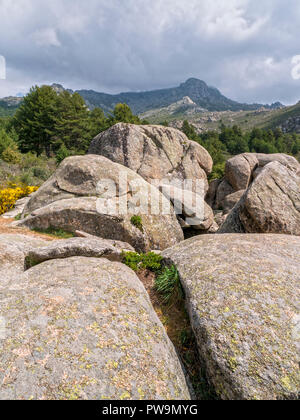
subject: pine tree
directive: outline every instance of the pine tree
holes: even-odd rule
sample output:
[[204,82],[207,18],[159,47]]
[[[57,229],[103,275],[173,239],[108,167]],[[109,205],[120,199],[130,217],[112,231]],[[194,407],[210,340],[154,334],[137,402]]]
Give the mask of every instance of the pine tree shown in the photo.
[[64,144],[67,149],[85,152],[87,149],[91,140],[89,121],[89,111],[82,97],[78,93],[70,94],[67,90],[58,95],[57,106],[57,116],[56,114],[52,140],[58,148],[59,147]]
[[36,86],[31,89],[29,94],[24,99],[13,120],[13,124],[19,137],[19,147],[22,152],[35,151],[39,155],[44,152],[50,158],[51,148],[53,143],[52,139],[55,119],[57,114],[57,94],[50,86],[44,86],[40,87]]

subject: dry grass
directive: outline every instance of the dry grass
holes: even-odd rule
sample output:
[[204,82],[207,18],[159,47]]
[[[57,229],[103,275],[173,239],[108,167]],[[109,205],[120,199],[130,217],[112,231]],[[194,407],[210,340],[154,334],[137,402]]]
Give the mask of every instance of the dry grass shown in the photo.
[[38,233],[30,230],[24,227],[15,227],[10,224],[16,220],[14,219],[6,219],[2,217],[0,217],[0,234],[21,234],[33,237],[35,237],[50,241],[52,241],[56,239],[58,239],[54,237],[46,234]]

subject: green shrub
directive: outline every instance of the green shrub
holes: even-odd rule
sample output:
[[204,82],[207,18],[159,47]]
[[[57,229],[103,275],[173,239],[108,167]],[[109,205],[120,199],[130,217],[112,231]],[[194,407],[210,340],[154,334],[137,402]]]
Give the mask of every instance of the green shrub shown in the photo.
[[70,157],[72,153],[70,152],[64,144],[62,144],[56,153],[56,160],[57,164],[59,164],[65,159],[68,157]]
[[35,166],[37,167],[33,167],[32,170],[33,176],[42,180],[46,181],[50,176],[49,170],[43,167]]
[[22,158],[22,156],[20,152],[18,151],[16,146],[8,146],[3,152],[1,156],[2,160],[8,163],[14,164],[18,164],[21,162]]
[[143,229],[142,218],[139,216],[136,215],[131,217],[131,224],[137,228],[143,233],[144,231]]
[[143,269],[147,269],[149,270],[157,273],[158,272],[162,269],[162,263],[163,257],[160,255],[153,252],[150,252],[146,254],[142,254],[141,268],[142,267]]
[[209,176],[209,180],[220,179],[224,177],[225,173],[225,160],[224,162],[216,164],[213,167],[212,173]]
[[158,292],[162,295],[163,299],[166,303],[176,303],[184,298],[184,293],[180,281],[179,274],[176,267],[174,265],[170,267],[165,267],[160,275],[158,275],[155,281],[155,287]]
[[43,163],[44,165],[44,160],[42,157],[38,157],[33,153],[29,152],[27,153],[22,155],[22,161],[21,165],[20,165],[22,169],[30,169],[33,167],[42,166]]
[[122,257],[123,263],[129,267],[134,271],[137,271],[141,269],[146,269],[157,273],[161,271],[162,267],[162,257],[156,253],[152,252],[145,254],[140,254],[133,252],[123,252]]
[[14,141],[4,129],[2,128],[0,131],[0,157],[4,151],[8,148],[10,147],[12,148],[16,147],[16,143]]
[[122,259],[123,263],[129,267],[134,271],[138,271],[140,263],[141,263],[141,255],[137,253],[133,252],[123,252],[122,257]]

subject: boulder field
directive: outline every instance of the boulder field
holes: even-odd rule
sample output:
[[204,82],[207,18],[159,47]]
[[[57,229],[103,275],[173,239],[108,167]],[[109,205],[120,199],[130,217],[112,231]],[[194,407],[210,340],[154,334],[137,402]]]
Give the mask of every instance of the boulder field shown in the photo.
[[281,233],[300,236],[300,173],[297,173],[275,160],[274,162],[268,164],[262,169],[230,213],[221,227],[219,233],[241,232],[252,233]]
[[184,133],[176,129],[167,127],[151,125],[138,125],[119,123],[103,133],[99,134],[92,142],[89,149],[89,153],[96,154],[104,156],[113,161],[129,168],[143,177],[146,181],[157,180],[178,180],[182,181],[186,179],[203,180],[205,193],[208,189],[207,175],[211,173],[213,164],[212,158],[206,150],[202,146],[195,142],[189,140]]
[[[3,217],[13,217],[22,212],[20,221],[12,222],[11,233],[0,235],[0,399],[71,400],[190,400],[195,395],[191,382],[165,329],[154,310],[147,292],[138,276],[123,263],[123,251],[140,252],[157,251],[163,256],[163,264],[176,266],[185,294],[185,303],[196,342],[200,363],[193,369],[204,371],[213,395],[225,400],[284,400],[299,399],[300,387],[299,297],[300,265],[300,165],[293,157],[285,155],[242,154],[227,161],[224,179],[212,181],[208,188],[208,176],[212,169],[212,160],[207,151],[177,130],[159,126],[138,126],[120,123],[93,139],[87,156],[74,156],[64,160],[50,179],[32,196],[17,203],[16,209]],[[175,186],[168,188],[168,181],[202,180],[202,195],[191,187],[184,190],[189,200],[183,200]],[[29,232],[28,228],[35,230],[59,229],[74,233],[78,238],[45,241],[45,235]],[[203,216],[193,227],[197,235],[185,241],[183,231],[191,228],[191,220],[199,216],[193,205],[199,196],[207,202],[202,204]],[[217,235],[206,234],[218,230]]]
[[[23,210],[23,219],[17,225],[43,230],[50,228],[58,228],[73,232],[78,230],[107,239],[120,240],[128,243],[141,252],[146,252],[154,249],[161,250],[173,245],[183,240],[183,233],[172,207],[164,196],[157,189],[131,170],[111,161],[103,156],[88,155],[68,158],[63,162],[55,173],[31,198]],[[141,223],[138,227],[132,223],[132,217],[137,214],[141,217]],[[169,214],[161,214],[161,208],[169,208]],[[139,186],[139,197],[136,196],[135,185]],[[153,204],[159,210],[153,215]],[[110,188],[112,182],[115,188]],[[125,207],[121,208],[125,201]]]
[[[123,264],[103,258],[77,256],[61,259],[59,253],[43,262],[25,270],[25,260],[28,255],[43,255],[44,260],[47,242],[18,235],[0,236],[0,271],[1,275],[0,298],[0,399],[45,400],[113,399],[117,400],[138,399],[190,399],[190,394],[182,368],[174,348],[152,307],[147,292],[135,273]],[[53,252],[53,242],[49,249]]]
[[[214,180],[210,185],[207,197],[208,204],[215,210],[223,210],[225,214],[228,214],[241,197],[241,196],[249,187],[253,181],[261,172],[265,166],[273,162],[277,162],[296,174],[300,177],[300,163],[293,157],[283,154],[271,154],[245,153],[233,157],[226,162],[225,175],[223,179],[219,180]],[[229,200],[227,196],[231,196]]]

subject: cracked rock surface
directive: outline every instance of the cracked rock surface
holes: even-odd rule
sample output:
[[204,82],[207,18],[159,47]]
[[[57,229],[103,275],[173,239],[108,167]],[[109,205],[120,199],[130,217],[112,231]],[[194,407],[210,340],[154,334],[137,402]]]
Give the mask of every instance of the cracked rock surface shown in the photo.
[[209,380],[214,387],[219,397],[223,399],[271,400],[282,399],[299,399],[300,377],[299,373],[300,351],[299,331],[300,327],[300,291],[299,287],[300,275],[300,238],[286,235],[232,234],[223,235],[206,235],[195,237],[164,251],[162,255],[168,262],[176,265],[186,294],[186,303],[192,326],[197,340],[199,351],[205,363]]
[[89,153],[102,155],[113,161],[125,166],[131,169],[143,177],[146,181],[157,180],[173,180],[196,179],[203,180],[204,183],[205,195],[208,189],[207,175],[211,172],[213,163],[210,155],[203,147],[195,142],[191,141],[180,131],[173,128],[151,125],[140,126],[131,124],[119,123],[103,133],[100,134],[93,140],[89,149]]

